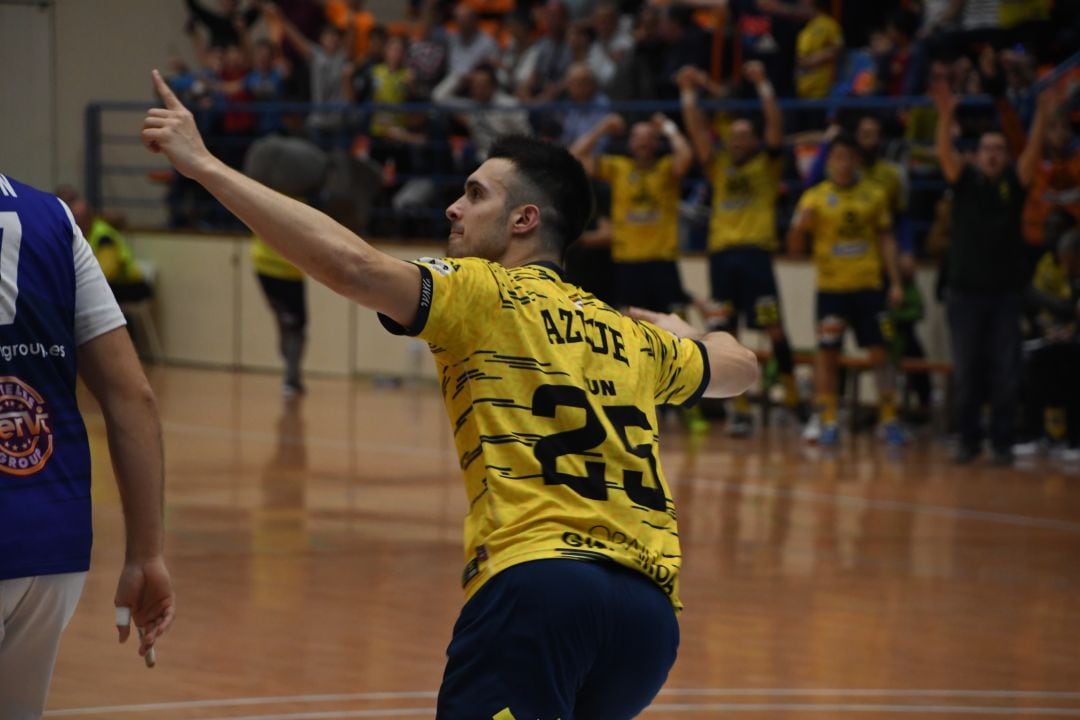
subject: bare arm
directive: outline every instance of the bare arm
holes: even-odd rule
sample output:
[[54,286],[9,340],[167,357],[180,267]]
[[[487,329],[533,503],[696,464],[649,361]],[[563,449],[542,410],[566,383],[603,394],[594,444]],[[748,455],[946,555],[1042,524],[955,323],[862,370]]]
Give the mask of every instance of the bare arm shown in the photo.
[[652,120],[662,134],[667,138],[672,149],[672,160],[671,171],[673,180],[680,181],[688,172],[694,161],[694,153],[687,139],[679,130],[676,124],[661,113],[657,113]]
[[891,229],[879,233],[879,249],[885,274],[889,282],[888,295],[890,306],[896,307],[902,302],[903,296],[902,284],[899,272],[898,251],[894,233]]
[[708,165],[712,160],[714,149],[705,116],[698,103],[698,91],[703,73],[696,68],[686,66],[678,71],[676,79],[680,89],[680,99],[684,123],[694,151],[699,162],[703,167]]
[[[175,600],[169,575],[164,563],[163,498],[164,474],[161,429],[153,393],[143,372],[126,329],[122,326],[79,345],[77,358],[80,375],[101,406],[105,421],[110,453],[124,512],[126,535],[125,563],[116,592],[116,606],[131,607],[136,626],[147,630],[139,652],[143,655],[172,624]],[[120,628],[121,643],[127,638],[129,629],[126,625]]]
[[299,268],[334,291],[407,326],[415,319],[420,295],[420,272],[416,266],[379,252],[347,229],[322,213],[272,190],[228,167],[208,152],[190,115],[155,70],[152,78],[167,108],[152,108],[144,122],[142,141],[152,152],[164,154],[180,173],[202,185],[265,242]]
[[787,256],[797,257],[805,254],[807,243],[807,237],[811,231],[815,217],[813,211],[809,209],[796,210],[788,230],[785,243]]
[[651,323],[681,338],[688,338],[700,341],[706,348],[710,372],[710,382],[704,393],[704,397],[733,397],[744,392],[756,383],[760,376],[759,364],[755,354],[737,341],[735,337],[725,332],[701,332],[676,315],[659,313],[632,307],[629,313],[631,317]]
[[582,165],[589,176],[594,176],[597,171],[597,164],[594,150],[597,143],[605,136],[611,134],[622,134],[625,130],[625,122],[620,115],[612,113],[606,116],[589,131],[577,139],[571,146],[569,151]]
[[965,161],[953,144],[951,132],[958,100],[946,83],[938,83],[932,90],[934,102],[938,114],[935,138],[935,150],[941,166],[943,175],[947,182],[954,183],[960,178],[964,168]]
[[1037,107],[1027,144],[1019,157],[1017,165],[1017,174],[1022,185],[1027,187],[1034,178],[1043,154],[1046,133],[1050,117],[1053,111],[1054,94],[1045,89],[1040,95],[1037,102]]
[[278,7],[271,3],[264,6],[264,12],[268,18],[280,23],[286,40],[290,43],[303,58],[306,62],[310,57],[311,53],[311,44],[307,37],[287,18],[283,15]]
[[754,85],[758,96],[761,101],[764,118],[764,134],[763,139],[766,148],[775,149],[782,147],[783,143],[783,118],[774,88],[769,80],[765,70],[764,64],[759,61],[751,61],[744,65],[743,71],[747,81]]

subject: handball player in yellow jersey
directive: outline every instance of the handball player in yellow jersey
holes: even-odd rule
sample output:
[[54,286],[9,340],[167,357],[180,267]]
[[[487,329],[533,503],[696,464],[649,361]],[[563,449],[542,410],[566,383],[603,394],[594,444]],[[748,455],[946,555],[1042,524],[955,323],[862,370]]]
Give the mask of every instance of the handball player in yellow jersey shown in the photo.
[[788,252],[801,253],[807,236],[812,237],[816,280],[816,310],[818,342],[815,370],[819,422],[808,424],[803,437],[823,445],[835,445],[840,441],[837,419],[837,392],[839,357],[846,328],[852,327],[858,346],[865,348],[876,372],[881,436],[891,445],[902,445],[907,441],[896,415],[894,374],[888,362],[886,347],[892,333],[886,307],[894,307],[903,299],[892,222],[886,195],[877,183],[857,175],[859,153],[854,140],[842,133],[832,141],[827,158],[826,180],[808,189],[798,202],[788,236]]
[[[698,89],[710,87],[709,77],[699,69],[685,66],[677,73],[683,116],[695,153],[714,189],[708,239],[711,294],[716,306],[709,327],[735,333],[742,315],[747,326],[768,333],[785,393],[785,406],[794,411],[798,405],[792,351],[783,326],[773,260],[778,244],[775,213],[783,166],[783,127],[781,110],[762,63],[756,60],[745,64],[743,74],[760,99],[764,118],[763,145],[752,122],[745,117],[733,120],[726,146],[716,148],[698,101]],[[738,397],[727,431],[731,436],[747,436],[753,431],[748,398]]]
[[726,333],[700,334],[675,316],[643,312],[650,322],[626,317],[561,279],[560,261],[565,245],[579,237],[591,211],[591,193],[584,171],[565,149],[520,136],[500,139],[450,208],[449,258],[405,262],[380,252],[328,217],[263,186],[224,165],[207,151],[190,115],[155,72],[154,81],[166,107],[149,110],[141,136],[150,151],[164,153],[180,173],[200,183],[274,249],[315,280],[381,314],[386,327],[428,340],[436,361],[468,495],[463,582],[466,602],[454,631],[438,702],[438,720],[617,720],[635,717],[651,702],[673,664],[678,643],[678,574],[681,561],[674,506],[657,457],[656,404],[693,402],[703,394],[721,397],[743,392],[758,376],[756,357]]

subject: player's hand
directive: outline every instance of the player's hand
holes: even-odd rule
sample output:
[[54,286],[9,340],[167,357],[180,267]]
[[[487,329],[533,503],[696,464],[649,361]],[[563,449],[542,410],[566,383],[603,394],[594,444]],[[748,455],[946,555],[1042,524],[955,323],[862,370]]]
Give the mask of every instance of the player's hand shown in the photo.
[[639,308],[632,307],[627,311],[630,317],[636,320],[648,322],[681,338],[701,339],[703,333],[675,314],[667,313],[660,313]]
[[703,86],[707,77],[701,69],[691,65],[687,65],[680,68],[675,75],[675,81],[677,86],[681,89],[696,89]]
[[156,68],[152,73],[155,89],[164,104],[165,108],[150,108],[145,119],[141,135],[142,142],[151,152],[164,154],[176,169],[184,176],[192,178],[202,169],[215,160],[207,149],[196,126],[192,115],[171,90]]
[[895,309],[899,307],[902,304],[904,295],[903,289],[897,284],[890,284],[887,296],[888,303],[890,308]]
[[761,61],[755,60],[744,63],[743,70],[743,75],[748,82],[755,87],[768,79],[764,65]]
[[626,123],[624,119],[621,115],[614,113],[610,113],[603,118],[602,122],[605,133],[616,135],[622,135],[626,130]]
[[[126,562],[119,578],[114,603],[117,608],[131,608],[131,617],[136,627],[144,630],[138,651],[140,656],[145,656],[155,643],[171,626],[175,613],[175,597],[169,573],[162,557],[156,556],[146,562]],[[126,623],[117,626],[120,643],[125,642],[130,634],[130,627]]]
[[954,114],[959,101],[946,81],[937,81],[932,84],[930,92],[935,107],[939,115],[950,115]]

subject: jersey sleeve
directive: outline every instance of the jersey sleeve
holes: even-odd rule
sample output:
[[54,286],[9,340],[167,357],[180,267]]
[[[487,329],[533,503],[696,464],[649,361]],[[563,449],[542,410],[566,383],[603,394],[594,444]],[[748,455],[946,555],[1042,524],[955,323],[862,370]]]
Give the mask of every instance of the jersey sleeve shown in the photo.
[[66,204],[58,200],[66,213],[72,228],[72,245],[76,286],[75,291],[74,335],[76,347],[127,323],[107,282],[101,267]]
[[406,327],[381,314],[380,321],[388,331],[394,334],[420,337],[435,348],[445,350],[456,356],[468,354],[482,342],[492,325],[484,320],[502,307],[502,285],[493,264],[477,259],[445,259],[423,258],[414,262],[421,271],[421,287],[417,314],[411,326]]
[[678,337],[647,322],[636,322],[637,326],[643,337],[644,347],[648,349],[646,355],[652,358],[654,371],[653,398],[656,404],[673,404],[691,408],[701,399],[710,381],[710,368],[706,347],[698,341]]
[[874,229],[880,233],[892,230],[892,216],[887,197],[884,191],[878,191],[875,195],[874,209],[872,216]]
[[610,183],[616,175],[616,168],[618,160],[616,156],[606,155],[602,155],[597,158],[596,169],[596,177]]

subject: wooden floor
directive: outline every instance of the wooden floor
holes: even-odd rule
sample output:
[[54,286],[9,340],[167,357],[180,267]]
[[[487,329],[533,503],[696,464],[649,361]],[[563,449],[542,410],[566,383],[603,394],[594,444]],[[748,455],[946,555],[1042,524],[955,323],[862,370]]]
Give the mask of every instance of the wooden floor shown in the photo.
[[[90,402],[84,402],[95,452],[96,549],[82,602],[62,642],[47,717],[170,719],[430,718],[452,623],[460,606],[461,522],[465,504],[443,408],[434,386],[388,389],[361,382],[314,379],[300,403],[284,403],[273,376],[159,367],[151,372],[166,429],[168,554],[178,593],[177,624],[159,646],[159,667],[148,671],[130,647],[116,645],[111,599],[122,556],[122,519],[105,449],[102,420]],[[647,718],[829,718],[1080,717],[1080,471],[1042,460],[1025,469],[952,468],[943,442],[927,440],[892,456],[866,435],[832,455],[815,455],[800,444],[796,428],[778,429],[751,441],[727,440],[718,430],[694,440],[673,425],[664,436],[662,459],[678,503],[684,552],[682,642],[677,667]]]

